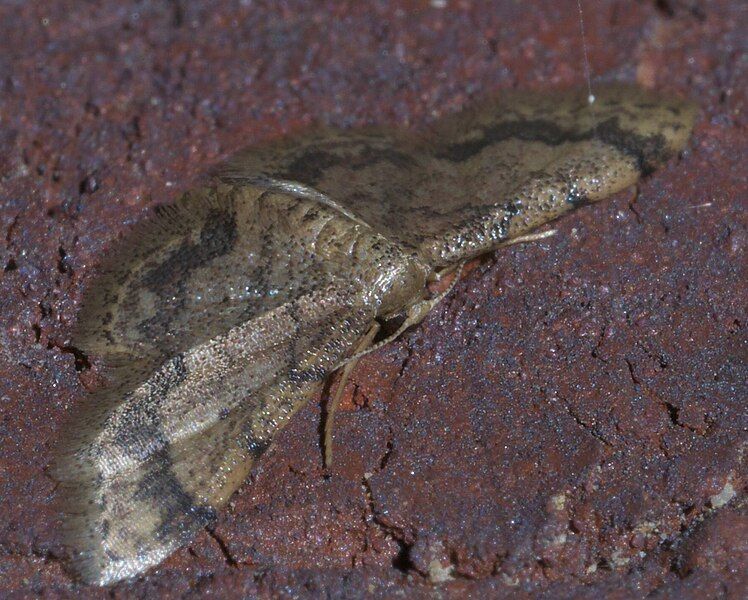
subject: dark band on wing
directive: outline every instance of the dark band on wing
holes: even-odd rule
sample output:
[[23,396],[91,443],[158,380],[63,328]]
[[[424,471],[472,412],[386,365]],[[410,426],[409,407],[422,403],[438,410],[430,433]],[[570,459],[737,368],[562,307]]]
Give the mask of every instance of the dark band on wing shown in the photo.
[[269,446],[269,442],[255,436],[251,428],[251,423],[247,423],[243,429],[244,439],[245,445],[248,452],[254,459],[258,458],[266,451]]
[[151,467],[139,482],[137,489],[133,495],[133,500],[146,503],[159,513],[160,522],[154,533],[157,539],[173,539],[186,540],[194,535],[195,526],[200,527],[211,524],[216,520],[216,511],[213,507],[196,503],[195,498],[185,490],[172,468],[172,462],[168,446],[152,456],[149,460]]
[[492,238],[498,240],[504,239],[508,237],[511,222],[513,217],[521,212],[521,207],[515,202],[508,202],[502,209],[504,214],[498,222],[494,223],[493,230],[491,233]]
[[613,147],[625,155],[634,159],[640,172],[646,175],[653,171],[655,167],[668,157],[666,139],[661,135],[643,136],[620,127],[618,117],[613,117],[598,124],[593,128],[581,132],[561,127],[551,121],[540,119],[505,121],[493,126],[483,128],[479,138],[448,145],[435,153],[435,157],[454,162],[463,162],[472,158],[491,145],[513,139],[532,142],[538,142],[552,146],[568,143],[582,142],[597,139]]
[[188,374],[183,354],[178,354],[165,363],[151,378],[147,395],[135,402],[130,402],[122,413],[113,413],[109,426],[113,427],[113,440],[117,447],[129,457],[136,460],[145,460],[157,449],[166,447],[168,442],[162,429],[161,416],[162,406],[166,400],[168,392],[175,388],[185,380]]
[[298,154],[292,161],[277,171],[263,174],[272,178],[299,182],[312,186],[320,182],[325,175],[325,171],[333,167],[339,166],[356,171],[367,168],[379,163],[388,163],[399,169],[406,169],[416,166],[416,161],[411,155],[389,146],[374,147],[365,145],[338,148],[335,152],[311,148]]
[[[211,210],[208,214],[204,225],[200,233],[200,241],[194,242],[183,241],[170,255],[167,259],[156,262],[151,266],[146,264],[142,280],[143,287],[155,294],[166,309],[140,323],[139,330],[148,339],[168,339],[173,316],[185,302],[186,289],[192,272],[213,260],[227,254],[233,249],[237,236],[236,213],[219,210]],[[138,297],[129,299],[134,308],[138,306]]]
[[165,260],[159,260],[151,269],[147,270],[142,279],[143,284],[155,293],[161,296],[170,292],[189,276],[191,271],[231,251],[236,240],[237,234],[236,216],[234,212],[214,209],[208,212],[198,241],[193,243],[184,242]]

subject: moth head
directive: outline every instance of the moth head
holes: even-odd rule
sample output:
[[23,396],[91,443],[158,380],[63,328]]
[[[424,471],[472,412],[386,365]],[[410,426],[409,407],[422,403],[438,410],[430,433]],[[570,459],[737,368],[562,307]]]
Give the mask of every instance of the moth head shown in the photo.
[[394,268],[387,270],[387,278],[381,282],[378,316],[387,316],[423,299],[426,292],[426,285],[429,271],[426,266],[415,260],[403,261],[398,262]]

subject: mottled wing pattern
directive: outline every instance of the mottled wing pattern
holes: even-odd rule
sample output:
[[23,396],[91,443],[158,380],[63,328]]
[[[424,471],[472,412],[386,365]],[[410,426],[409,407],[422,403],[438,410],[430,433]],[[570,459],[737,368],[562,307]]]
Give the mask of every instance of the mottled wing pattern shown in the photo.
[[514,94],[444,119],[423,132],[405,135],[387,129],[348,133],[321,131],[242,152],[220,172],[226,180],[245,180],[261,186],[303,186],[330,199],[405,248],[413,250],[432,267],[441,267],[489,250],[505,240],[521,235],[581,204],[601,199],[631,184],[682,148],[689,136],[694,114],[693,106],[679,100],[669,100],[634,87],[618,85],[600,89],[593,106],[582,93]]
[[625,188],[651,172],[684,147],[690,134],[695,111],[692,105],[677,99],[667,99],[635,87],[616,85],[597,89],[596,101],[590,105],[586,94],[577,92],[554,94],[514,94],[498,104],[488,103],[438,123],[432,133],[435,160],[452,164],[465,184],[462,211],[456,188],[444,204],[446,217],[420,241],[419,251],[432,264],[445,264],[484,252],[501,242],[521,235],[581,205],[603,199]]
[[171,358],[140,384],[110,387],[93,394],[90,411],[78,416],[56,472],[62,481],[66,504],[74,509],[65,524],[69,543],[76,550],[76,569],[88,581],[104,584],[142,572],[191,539],[198,529],[212,522],[218,510],[243,481],[255,458],[266,449],[272,437],[320,386],[326,374],[342,361],[374,318],[361,289],[345,284],[304,295]]
[[[111,368],[123,365],[122,377],[139,379],[167,358],[299,296],[301,292],[317,289],[330,283],[335,256],[314,256],[308,252],[309,245],[315,241],[318,227],[331,220],[344,228],[348,224],[331,211],[316,222],[317,203],[249,186],[218,185],[198,189],[188,193],[175,204],[160,206],[108,252],[98,270],[98,277],[88,288],[82,302],[79,322],[72,338],[75,345],[100,358]],[[348,257],[342,257],[344,269],[351,266]]]
[[387,246],[366,228],[312,200],[244,187],[220,186],[190,195],[136,227],[105,262],[102,275],[83,302],[82,323],[76,338],[84,350],[101,356],[110,374],[107,385],[93,393],[66,429],[55,468],[66,510],[66,532],[78,572],[85,580],[103,584],[134,575],[157,563],[206,525],[244,479],[254,460],[293,413],[318,390],[326,375],[345,359],[375,317],[376,308],[355,255],[370,243]]

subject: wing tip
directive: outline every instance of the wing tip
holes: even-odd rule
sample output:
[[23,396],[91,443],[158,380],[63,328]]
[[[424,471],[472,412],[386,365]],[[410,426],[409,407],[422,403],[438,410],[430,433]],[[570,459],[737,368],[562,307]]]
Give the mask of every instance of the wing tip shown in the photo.
[[[161,562],[182,544],[183,539],[176,537],[165,540],[153,539],[151,544],[135,549],[129,546],[130,540],[120,541],[122,533],[131,525],[133,514],[127,515],[118,522],[118,516],[104,506],[99,499],[98,478],[86,478],[79,473],[75,476],[69,475],[59,482],[56,499],[62,522],[60,529],[63,544],[68,554],[63,568],[71,578],[86,585],[106,586],[141,575]],[[58,466],[63,467],[70,459],[66,456]]]

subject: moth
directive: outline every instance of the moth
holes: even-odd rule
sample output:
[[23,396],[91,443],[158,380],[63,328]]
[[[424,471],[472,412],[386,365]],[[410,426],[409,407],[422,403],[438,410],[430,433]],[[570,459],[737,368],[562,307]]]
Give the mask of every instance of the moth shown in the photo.
[[600,90],[593,105],[582,92],[515,94],[445,118],[415,133],[387,127],[345,131],[322,129],[245,150],[218,169],[209,184],[189,192],[172,205],[159,207],[108,252],[83,298],[73,343],[105,364],[106,381],[77,410],[64,432],[54,465],[66,516],[65,530],[75,572],[86,582],[105,585],[145,572],[210,524],[275,436],[301,406],[319,393],[327,377],[371,347],[379,323],[400,323],[394,335],[419,322],[440,298],[431,296],[428,284],[473,257],[486,253],[583,204],[598,201],[636,182],[686,146],[695,112],[689,103],[621,85]]

